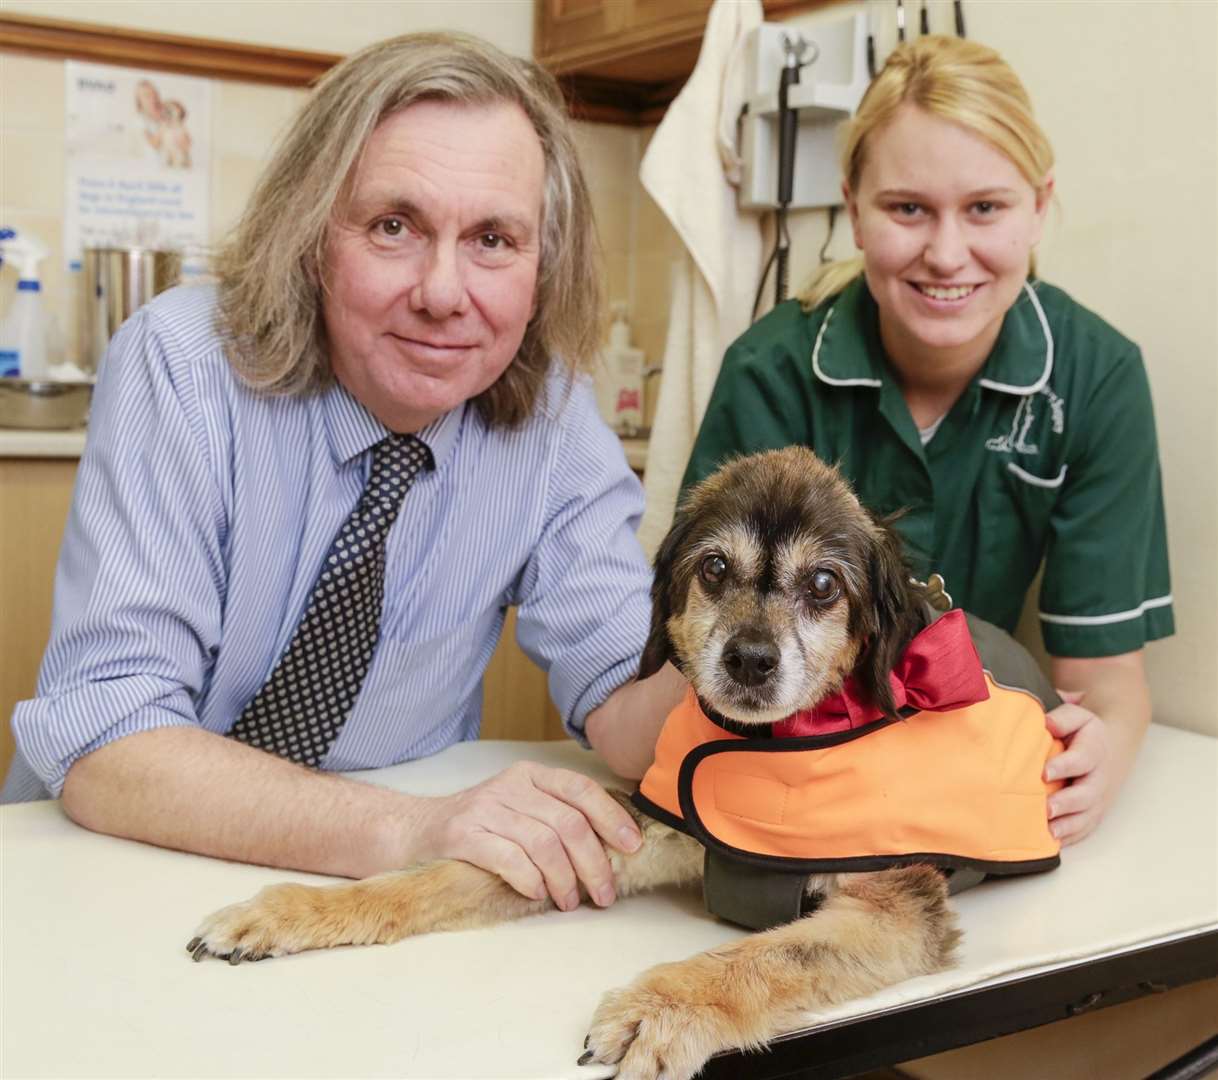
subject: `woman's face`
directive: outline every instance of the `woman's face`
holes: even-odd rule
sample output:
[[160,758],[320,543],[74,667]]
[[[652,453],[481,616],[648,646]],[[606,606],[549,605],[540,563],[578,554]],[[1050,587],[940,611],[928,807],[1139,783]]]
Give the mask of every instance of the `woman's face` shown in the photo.
[[1038,193],[1006,156],[976,134],[907,104],[889,124],[870,135],[857,190],[844,189],[857,247],[863,252],[867,284],[879,307],[882,341],[895,362],[923,357],[930,351],[982,363],[997,337],[1004,315],[1019,295],[1028,271],[1030,254],[1040,238],[1052,186],[1050,175]]

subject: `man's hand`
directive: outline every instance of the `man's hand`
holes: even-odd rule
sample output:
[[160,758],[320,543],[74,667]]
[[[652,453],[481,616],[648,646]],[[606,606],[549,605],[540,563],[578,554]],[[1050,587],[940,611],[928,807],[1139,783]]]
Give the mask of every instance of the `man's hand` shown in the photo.
[[1049,797],[1047,811],[1053,835],[1066,845],[1082,840],[1097,827],[1114,801],[1131,768],[1150,716],[1150,703],[1141,651],[1116,656],[1090,659],[1062,658],[1052,659],[1053,677],[1064,703],[1047,714],[1047,729],[1065,744],[1065,749],[1046,763],[1045,780],[1064,780],[1067,785]]
[[567,911],[579,905],[579,882],[598,906],[607,906],[615,900],[613,874],[601,842],[625,852],[634,852],[642,839],[630,815],[601,787],[583,774],[521,761],[482,783],[454,795],[426,800],[416,820],[420,859],[451,858],[466,861],[498,875],[521,894],[539,900],[549,894],[558,908]]

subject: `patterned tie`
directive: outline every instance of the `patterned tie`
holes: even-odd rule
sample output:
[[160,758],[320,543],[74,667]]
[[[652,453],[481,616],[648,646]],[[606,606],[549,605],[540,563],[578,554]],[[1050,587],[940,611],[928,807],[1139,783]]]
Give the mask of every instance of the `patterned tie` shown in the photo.
[[317,767],[332,746],[360,691],[378,639],[384,590],[385,540],[417,472],[433,463],[430,449],[413,435],[390,435],[374,447],[372,465],[363,494],[331,546],[293,638],[266,683],[247,706],[228,735],[242,742],[311,767]]

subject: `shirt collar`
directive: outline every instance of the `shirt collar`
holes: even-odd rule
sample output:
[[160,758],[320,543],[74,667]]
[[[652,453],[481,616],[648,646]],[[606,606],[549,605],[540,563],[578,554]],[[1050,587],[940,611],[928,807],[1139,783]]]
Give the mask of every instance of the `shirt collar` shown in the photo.
[[[354,459],[392,433],[351,395],[338,380],[333,380],[322,393],[322,410],[329,447],[335,464],[340,466]],[[454,445],[467,404],[463,404],[439,417],[415,434],[431,450],[436,470],[441,468]]]
[[[865,386],[880,388],[884,382],[883,351],[879,338],[877,307],[861,275],[848,285],[827,310],[813,345],[812,368],[817,379],[831,386]],[[978,383],[986,388],[1019,395],[1035,394],[1048,382],[1054,363],[1054,339],[1033,283],[1025,282],[1022,293],[1007,313],[997,341],[980,374]]]

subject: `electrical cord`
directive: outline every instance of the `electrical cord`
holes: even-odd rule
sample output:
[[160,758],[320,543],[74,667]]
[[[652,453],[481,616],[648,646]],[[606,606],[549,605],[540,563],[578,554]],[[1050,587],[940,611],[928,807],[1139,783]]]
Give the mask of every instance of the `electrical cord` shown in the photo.
[[775,306],[787,299],[788,291],[788,259],[790,247],[790,240],[787,224],[787,207],[783,205],[778,208],[776,215],[776,244],[775,253],[777,257],[776,274],[776,297]]
[[755,322],[757,319],[760,302],[770,270],[776,259],[778,249],[777,232],[776,227],[776,239],[761,275],[752,308],[750,322]]
[[827,253],[827,250],[833,237],[839,207],[835,205],[828,206],[828,224],[825,239],[819,253],[819,261],[823,265],[831,261]]
[[[789,243],[785,211],[775,211],[775,241],[761,274],[751,311],[750,323],[757,322],[758,311],[770,272],[775,263],[780,245],[783,238]],[[828,223],[826,235],[819,253],[819,260],[822,265],[832,261],[828,255],[828,248],[833,237],[837,218],[840,210],[839,206],[834,205],[827,207]]]

